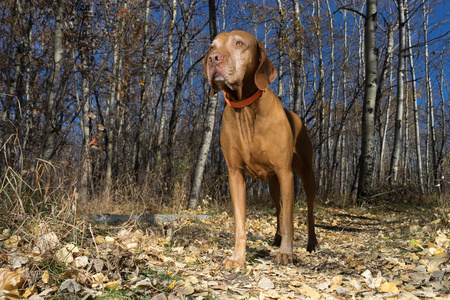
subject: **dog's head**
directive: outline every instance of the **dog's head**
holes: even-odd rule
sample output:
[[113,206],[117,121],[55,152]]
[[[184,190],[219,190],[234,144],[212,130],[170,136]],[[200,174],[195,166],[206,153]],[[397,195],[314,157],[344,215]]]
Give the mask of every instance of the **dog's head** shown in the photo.
[[228,94],[241,95],[245,97],[247,93],[254,93],[256,89],[263,90],[267,89],[270,83],[275,79],[277,74],[275,68],[268,58],[266,54],[264,45],[249,33],[242,31],[232,31],[217,35],[204,58],[204,71],[209,83],[211,87],[211,97],[215,93],[223,90]]

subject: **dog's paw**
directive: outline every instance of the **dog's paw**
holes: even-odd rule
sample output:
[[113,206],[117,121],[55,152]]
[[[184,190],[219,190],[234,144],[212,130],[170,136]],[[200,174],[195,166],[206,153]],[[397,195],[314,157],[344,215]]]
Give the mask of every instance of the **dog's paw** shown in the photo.
[[275,264],[278,264],[285,265],[293,263],[293,255],[291,254],[284,253],[278,252],[274,260]]
[[311,241],[308,241],[307,247],[307,251],[310,252],[318,250],[320,248],[318,243],[316,239],[315,239]]
[[244,266],[244,261],[241,261],[235,260],[231,258],[226,258],[223,262],[223,266],[227,269],[237,269]]
[[275,236],[274,240],[272,244],[272,246],[274,246],[279,247],[281,244],[281,235],[278,234],[278,232]]

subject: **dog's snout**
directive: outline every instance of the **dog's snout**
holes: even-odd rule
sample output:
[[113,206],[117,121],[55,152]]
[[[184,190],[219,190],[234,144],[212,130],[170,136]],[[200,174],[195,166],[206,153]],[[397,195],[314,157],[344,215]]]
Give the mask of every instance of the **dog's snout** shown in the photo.
[[223,59],[223,55],[219,52],[214,52],[210,54],[209,58],[209,62],[214,66],[220,63]]

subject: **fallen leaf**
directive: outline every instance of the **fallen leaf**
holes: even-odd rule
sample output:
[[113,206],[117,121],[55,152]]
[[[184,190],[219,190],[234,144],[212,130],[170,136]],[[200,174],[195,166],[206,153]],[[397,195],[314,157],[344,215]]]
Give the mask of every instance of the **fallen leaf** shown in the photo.
[[18,269],[20,268],[28,262],[28,259],[24,257],[18,256],[19,257],[14,257],[13,261],[12,259],[11,267],[14,269]]
[[120,285],[121,284],[117,281],[112,281],[105,284],[105,289],[108,290],[116,290]]
[[44,284],[49,284],[50,280],[51,280],[49,272],[46,270],[45,270],[42,276],[42,280]]
[[98,273],[102,271],[104,266],[104,261],[101,259],[94,259],[93,264],[95,271]]
[[185,296],[193,294],[195,290],[190,282],[182,281],[177,281],[173,289],[174,291],[174,292],[182,294],[180,295],[185,295]]
[[67,279],[61,284],[59,289],[62,291],[67,290],[68,292],[75,293],[79,291],[80,291],[80,287],[78,283],[75,280],[71,279]]
[[160,293],[156,295],[149,299],[152,300],[167,300],[167,298],[164,293]]
[[66,247],[62,247],[56,254],[55,257],[56,261],[67,265],[71,263],[74,259],[72,253]]
[[313,299],[320,299],[321,296],[319,292],[313,288],[307,285],[303,285],[299,290],[300,293],[305,296],[309,297]]
[[265,290],[272,289],[274,288],[274,284],[273,283],[269,278],[265,277],[258,282],[258,287],[259,287]]
[[440,232],[436,238],[435,237],[435,242],[438,247],[443,248],[444,248],[450,244],[450,241],[446,235],[441,232],[441,234]]
[[1,270],[0,268],[0,290],[12,291],[20,288],[23,284],[26,278],[17,272],[2,268]]
[[89,261],[87,256],[79,256],[81,257],[76,257],[74,261],[72,263],[73,266],[77,268],[83,268],[88,265]]
[[439,257],[437,257],[426,264],[427,270],[430,273],[432,273],[436,271],[440,270],[441,263],[442,264],[445,260],[446,259]]
[[325,282],[320,283],[315,286],[316,288],[320,290],[324,290],[328,288],[329,288],[330,285],[329,282],[325,281]]
[[353,279],[349,281],[349,284],[354,288],[357,290],[360,290],[361,288],[361,287],[360,283],[355,280],[353,280]]
[[114,243],[115,241],[116,240],[112,237],[108,236],[105,237],[105,242],[108,243]]
[[220,290],[224,291],[228,290],[228,285],[224,284],[218,284],[216,285],[211,285],[210,288],[216,290]]
[[190,256],[186,256],[185,258],[185,262],[188,263],[192,263],[196,262],[197,259],[195,255],[193,254]]
[[133,285],[130,287],[134,289],[136,288],[141,289],[147,289],[152,287],[153,286],[151,280],[148,278],[146,278],[137,282]]
[[95,282],[99,283],[103,283],[104,281],[105,275],[104,277],[103,273],[98,273],[92,276],[92,278],[93,278]]
[[339,286],[340,285],[342,284],[342,280],[343,280],[342,276],[334,276],[332,279],[332,283]]
[[99,235],[95,237],[95,241],[97,244],[101,244],[105,243],[105,238],[103,236]]
[[381,284],[378,290],[382,293],[386,293],[399,294],[399,290],[398,289],[394,284],[388,282],[384,282],[386,283]]
[[414,239],[411,239],[410,242],[411,245],[414,246],[418,247],[423,250],[424,250],[424,246],[423,248],[418,241]]
[[177,282],[178,281],[174,281],[168,286],[168,290],[173,290]]
[[31,296],[36,294],[37,292],[36,286],[35,284],[31,287],[26,289],[21,296],[26,299],[29,299]]
[[185,279],[188,281],[192,284],[198,284],[199,282],[198,278],[197,278],[194,276],[189,276]]
[[36,247],[39,249],[40,253],[44,253],[57,247],[59,243],[59,240],[55,232],[48,232],[39,237],[38,242],[37,240]]

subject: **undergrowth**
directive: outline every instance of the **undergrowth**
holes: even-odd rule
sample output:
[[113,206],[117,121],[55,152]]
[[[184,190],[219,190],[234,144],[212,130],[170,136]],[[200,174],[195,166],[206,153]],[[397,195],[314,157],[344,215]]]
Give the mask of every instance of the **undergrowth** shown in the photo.
[[[183,213],[187,204],[189,173],[185,170],[178,172],[176,184],[171,187],[173,191],[169,193],[161,178],[156,174],[151,175],[138,183],[133,176],[125,176],[115,182],[111,193],[107,195],[103,192],[101,184],[97,184],[97,189],[89,193],[89,199],[84,199],[79,190],[78,174],[63,164],[59,165],[48,161],[37,160],[35,166],[29,170],[19,173],[11,168],[6,168],[0,179],[0,220],[2,228],[20,232],[23,226],[34,226],[38,228],[42,222],[49,226],[63,226],[67,231],[66,236],[73,235],[75,240],[83,234],[81,229],[77,228],[80,218],[84,215],[104,213],[115,214],[133,214],[154,213],[177,214]],[[439,211],[447,211],[450,204],[448,194],[441,194],[423,195],[416,185],[405,186],[382,186],[374,188],[371,196],[364,199],[361,209],[392,210],[428,209]],[[203,213],[216,214],[225,211],[231,212],[230,200],[228,196],[220,196],[218,199],[207,195],[199,201],[201,207],[199,211]],[[357,208],[354,202],[342,197],[335,197],[318,196],[316,200],[316,210],[321,207]],[[269,195],[263,194],[259,197],[252,196],[251,191],[248,200],[248,211],[274,211]],[[297,208],[304,209],[307,204],[301,191],[295,203]]]

